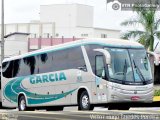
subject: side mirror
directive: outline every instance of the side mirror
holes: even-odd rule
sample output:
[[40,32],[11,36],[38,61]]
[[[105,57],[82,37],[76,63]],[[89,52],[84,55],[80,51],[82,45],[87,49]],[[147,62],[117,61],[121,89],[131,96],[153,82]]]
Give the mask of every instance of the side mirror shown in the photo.
[[100,52],[104,55],[106,59],[105,59],[107,64],[110,65],[111,63],[111,56],[109,52],[107,51],[109,50],[103,49],[94,49],[94,51]]
[[154,62],[157,67],[159,64],[159,57],[156,53],[148,51],[147,52],[148,54],[153,56],[154,58]]
[[87,70],[86,66],[82,66],[84,67],[78,67],[78,69],[83,71],[87,71]]

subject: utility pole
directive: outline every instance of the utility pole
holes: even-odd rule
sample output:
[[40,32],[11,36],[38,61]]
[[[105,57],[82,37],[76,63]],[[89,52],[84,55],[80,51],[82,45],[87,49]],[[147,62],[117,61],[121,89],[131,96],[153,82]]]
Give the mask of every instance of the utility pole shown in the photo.
[[1,12],[2,10],[1,17],[1,64],[4,58],[4,0],[2,0],[1,3]]

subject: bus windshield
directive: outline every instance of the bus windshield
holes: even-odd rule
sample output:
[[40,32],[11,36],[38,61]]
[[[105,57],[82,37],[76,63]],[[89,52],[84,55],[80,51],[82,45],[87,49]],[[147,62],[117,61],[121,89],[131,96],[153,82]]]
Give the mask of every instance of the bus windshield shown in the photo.
[[150,66],[148,58],[145,50],[140,50],[130,49],[129,51],[131,58],[132,64],[133,62],[133,67],[135,79],[135,81],[140,82],[140,78],[141,80],[144,79],[146,81],[152,80],[152,75]]
[[150,66],[149,61],[147,57],[146,51],[143,49],[125,49],[111,48],[107,48],[111,55],[111,64],[108,66],[109,76],[112,82],[113,81],[117,81],[121,83],[132,84],[138,83],[142,84],[146,82],[144,81],[150,81],[152,80],[152,76]]

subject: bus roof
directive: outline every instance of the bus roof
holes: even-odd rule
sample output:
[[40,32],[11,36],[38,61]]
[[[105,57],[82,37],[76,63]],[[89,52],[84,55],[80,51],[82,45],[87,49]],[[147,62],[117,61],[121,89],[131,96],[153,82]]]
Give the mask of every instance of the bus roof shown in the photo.
[[105,38],[89,38],[87,39],[77,40],[75,41],[62,44],[49,47],[44,48],[30,52],[20,55],[4,59],[3,62],[4,62],[17,59],[27,57],[36,55],[52,51],[55,51],[69,48],[82,45],[93,44],[102,45],[107,47],[124,48],[144,48],[144,46],[136,42],[132,41],[125,40],[121,39]]

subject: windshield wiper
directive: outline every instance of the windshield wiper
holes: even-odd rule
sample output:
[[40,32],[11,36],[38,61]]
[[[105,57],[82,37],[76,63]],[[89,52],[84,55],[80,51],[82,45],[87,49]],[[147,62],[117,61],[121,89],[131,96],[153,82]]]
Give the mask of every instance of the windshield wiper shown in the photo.
[[123,82],[127,81],[126,80],[127,67],[127,63],[125,58],[125,62],[123,72],[124,74],[124,78]]
[[138,76],[139,74],[140,78],[144,85],[146,84],[145,78],[144,77],[141,71],[137,65],[136,65],[134,60],[133,59],[134,66],[137,70]]

